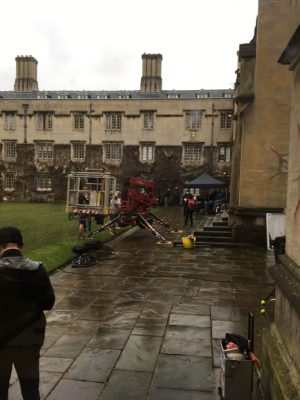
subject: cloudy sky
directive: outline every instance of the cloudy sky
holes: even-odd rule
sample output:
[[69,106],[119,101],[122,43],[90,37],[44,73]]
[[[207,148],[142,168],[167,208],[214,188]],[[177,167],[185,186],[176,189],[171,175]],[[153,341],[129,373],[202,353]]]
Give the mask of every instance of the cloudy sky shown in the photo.
[[239,44],[249,42],[253,36],[259,0],[50,0],[10,0],[1,2],[1,13],[2,19],[0,27],[1,41],[0,90],[13,90],[15,75],[15,57],[19,55],[32,55],[38,60],[38,81],[40,90],[139,90],[142,71],[141,54],[146,53],[159,53],[163,55],[162,68],[163,89],[224,89],[233,87],[237,62],[236,54]]

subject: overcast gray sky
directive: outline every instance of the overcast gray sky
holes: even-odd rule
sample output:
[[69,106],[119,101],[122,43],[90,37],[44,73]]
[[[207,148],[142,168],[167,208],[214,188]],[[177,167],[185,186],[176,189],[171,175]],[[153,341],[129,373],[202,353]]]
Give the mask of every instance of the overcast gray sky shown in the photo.
[[259,0],[86,0],[10,0],[1,2],[1,20],[0,31],[1,37],[0,90],[13,90],[15,75],[15,57],[19,55],[32,55],[38,60],[38,81],[40,90],[139,90],[142,71],[142,63],[141,54],[146,53],[159,53],[163,55],[162,68],[163,89],[224,89],[233,87],[237,62],[236,54],[240,43],[247,43],[253,38]]

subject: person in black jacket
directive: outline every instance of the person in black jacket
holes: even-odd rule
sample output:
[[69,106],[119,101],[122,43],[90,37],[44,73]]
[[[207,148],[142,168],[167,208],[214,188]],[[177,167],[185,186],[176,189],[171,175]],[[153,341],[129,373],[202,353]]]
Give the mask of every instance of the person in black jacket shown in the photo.
[[42,264],[24,257],[21,252],[23,241],[21,231],[14,227],[2,227],[0,231],[0,400],[7,400],[10,376],[13,364],[18,376],[22,394],[23,400],[40,400],[39,387],[39,366],[40,350],[45,338],[46,319],[43,311],[52,309],[55,301],[55,295],[48,275]]

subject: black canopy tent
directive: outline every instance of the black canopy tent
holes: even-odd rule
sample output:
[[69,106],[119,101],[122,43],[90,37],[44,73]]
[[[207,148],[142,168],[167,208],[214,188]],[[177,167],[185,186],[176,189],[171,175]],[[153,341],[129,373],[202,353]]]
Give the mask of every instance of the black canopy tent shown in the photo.
[[228,184],[222,181],[217,179],[206,173],[203,173],[198,177],[190,181],[186,181],[185,183],[185,187],[188,188],[213,188],[217,189],[217,188],[221,189],[227,188]]

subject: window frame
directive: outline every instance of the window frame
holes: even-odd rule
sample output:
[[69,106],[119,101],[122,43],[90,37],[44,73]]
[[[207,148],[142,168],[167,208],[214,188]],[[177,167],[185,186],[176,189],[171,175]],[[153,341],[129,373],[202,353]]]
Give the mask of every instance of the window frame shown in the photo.
[[48,112],[37,112],[36,115],[36,129],[39,130],[44,130],[44,131],[53,129],[53,114]]
[[35,189],[38,191],[52,191],[53,189],[53,182],[51,178],[49,178],[49,175],[42,174],[38,174],[36,175],[35,176]]
[[5,130],[16,130],[16,112],[12,112],[8,111],[6,112],[4,112],[5,118]]
[[85,127],[85,113],[83,112],[74,112],[73,115],[73,129],[77,131],[83,131]]
[[227,111],[221,111],[220,114],[220,129],[225,130],[232,129],[233,112],[229,110],[225,110]]
[[[40,142],[35,142],[35,159],[37,159],[41,161],[53,161],[54,157],[54,149],[53,142],[47,141],[38,141]],[[43,148],[46,147],[46,149]],[[38,148],[41,147],[40,149]],[[47,154],[46,156],[44,155]]]
[[146,163],[150,163],[155,161],[155,144],[152,142],[141,142],[140,145],[140,161]]
[[188,131],[197,131],[201,130],[202,126],[203,112],[202,110],[186,110],[185,113],[185,129]]
[[[203,148],[203,144],[201,143],[184,143],[183,146],[184,151],[183,158],[184,162],[187,163],[197,163],[201,161],[202,152]],[[191,151],[188,149],[195,150],[192,154]],[[194,157],[193,155],[194,153]]]
[[12,191],[16,189],[16,173],[12,172],[5,172],[3,178],[3,189],[6,191]]
[[[17,144],[16,140],[4,140],[3,143],[3,159],[6,160],[16,160],[17,157],[16,146],[17,148],[16,144]],[[11,152],[11,155],[8,153]]]
[[[75,161],[81,161],[85,160],[85,153],[86,151],[85,142],[72,142],[72,160]],[[82,158],[81,156],[76,156],[76,152],[77,154],[78,152],[82,154]],[[76,149],[79,145],[82,148],[80,149]]]
[[230,163],[231,161],[232,152],[232,148],[231,144],[227,143],[219,143],[218,146],[218,162],[221,163]]
[[[112,162],[120,162],[122,161],[123,153],[123,143],[121,142],[104,142],[103,145],[104,149],[104,153],[105,161]],[[118,153],[119,157],[116,157],[115,154]]]
[[121,131],[122,129],[122,112],[118,111],[110,111],[104,113],[105,117],[105,130],[108,131]]
[[154,111],[144,111],[143,114],[143,129],[146,130],[153,130],[154,128]]

